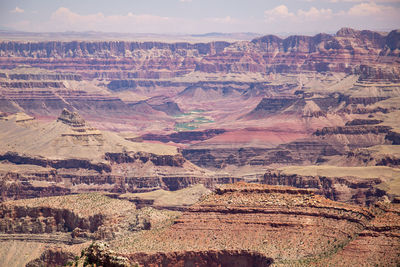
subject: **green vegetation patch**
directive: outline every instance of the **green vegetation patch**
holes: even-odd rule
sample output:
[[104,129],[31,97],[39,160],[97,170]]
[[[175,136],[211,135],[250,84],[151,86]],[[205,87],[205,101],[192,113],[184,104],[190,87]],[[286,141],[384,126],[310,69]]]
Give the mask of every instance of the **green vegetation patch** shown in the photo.
[[202,116],[200,115],[206,111],[200,109],[196,109],[182,114],[176,115],[175,118],[181,119],[181,120],[175,123],[175,128],[174,126],[175,131],[188,131],[197,129],[202,124],[208,123],[212,123],[214,122],[210,117]]

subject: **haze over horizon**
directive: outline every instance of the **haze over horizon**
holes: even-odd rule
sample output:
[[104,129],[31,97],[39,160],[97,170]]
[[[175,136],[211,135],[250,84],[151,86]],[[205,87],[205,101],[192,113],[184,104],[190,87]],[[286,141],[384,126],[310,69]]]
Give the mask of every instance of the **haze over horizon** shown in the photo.
[[382,30],[389,30],[400,28],[400,0],[390,0],[367,1],[359,0],[325,0],[321,1],[309,0],[266,1],[256,0],[247,1],[239,0],[227,2],[220,0],[163,0],[135,1],[122,0],[108,1],[46,0],[40,1],[18,0],[14,1],[7,0],[0,2],[0,29],[34,32],[63,32],[67,31],[82,32],[88,31],[126,33],[185,34],[202,34],[212,32],[230,33],[235,32],[251,32],[265,34],[295,33],[308,34],[323,32],[332,33],[343,27],[349,27],[357,29]]

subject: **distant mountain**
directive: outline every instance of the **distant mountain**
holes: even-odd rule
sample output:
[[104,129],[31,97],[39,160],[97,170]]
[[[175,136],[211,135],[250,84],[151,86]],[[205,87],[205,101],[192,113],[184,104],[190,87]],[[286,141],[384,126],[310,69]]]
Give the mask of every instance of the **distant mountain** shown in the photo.
[[212,33],[197,34],[193,34],[190,36],[195,37],[208,37],[223,38],[227,39],[246,40],[250,40],[254,38],[262,36],[262,34],[249,32],[233,33],[226,33],[214,32],[210,32]]
[[103,40],[148,41],[191,41],[200,42],[205,41],[224,40],[237,41],[244,40],[248,41],[255,38],[262,36],[261,34],[248,32],[242,33],[220,33],[216,32],[200,34],[166,34],[144,33],[126,33],[104,32],[89,31],[85,32],[76,32],[72,31],[62,32],[29,32],[15,31],[8,29],[0,28],[0,38],[4,40],[26,40],[47,41],[56,40],[60,41],[77,40],[87,41],[92,40]]

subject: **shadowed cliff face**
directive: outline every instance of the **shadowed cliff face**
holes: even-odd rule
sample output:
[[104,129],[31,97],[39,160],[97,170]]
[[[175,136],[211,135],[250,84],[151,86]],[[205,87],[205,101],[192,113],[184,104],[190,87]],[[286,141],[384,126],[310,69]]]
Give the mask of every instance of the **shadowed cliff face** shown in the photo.
[[337,201],[365,205],[369,205],[378,201],[387,193],[383,190],[376,187],[384,182],[378,178],[372,179],[359,179],[352,177],[345,177],[341,178],[318,176],[312,176],[290,175],[277,172],[267,172],[264,176],[264,183],[271,185],[280,185],[291,186],[299,188],[311,188],[316,189],[316,192],[328,198]]
[[[273,259],[256,252],[244,251],[234,251],[224,250],[216,251],[212,250],[210,251],[186,251],[178,252],[160,253],[147,255],[144,253],[138,253],[130,256],[131,260],[145,265],[150,264],[168,266],[185,266],[189,265],[196,266],[211,266],[209,267],[226,266],[238,267],[245,266],[251,266],[268,267],[273,263]],[[99,257],[93,257],[92,261],[95,262]],[[93,254],[89,254],[90,257]],[[99,263],[103,263],[100,260]]]
[[62,266],[66,265],[74,260],[75,256],[74,254],[70,252],[65,252],[61,250],[63,249],[58,248],[58,249],[51,248],[47,250],[40,256],[40,258],[33,260],[27,263],[26,267],[34,267],[46,265],[55,266]]

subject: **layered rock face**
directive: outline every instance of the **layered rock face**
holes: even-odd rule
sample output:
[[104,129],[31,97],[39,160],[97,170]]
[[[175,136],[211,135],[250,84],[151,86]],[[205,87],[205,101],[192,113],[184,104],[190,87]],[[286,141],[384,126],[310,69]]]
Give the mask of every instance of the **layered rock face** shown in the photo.
[[[384,125],[382,120],[366,119],[356,119],[347,122],[344,126],[333,126],[320,128],[310,134],[289,142],[279,142],[272,146],[261,146],[262,141],[258,146],[244,143],[245,147],[238,145],[231,145],[227,143],[222,146],[217,141],[221,140],[224,133],[216,138],[195,144],[182,150],[183,156],[192,162],[203,167],[213,169],[227,168],[231,166],[249,166],[297,165],[314,165],[361,166],[398,166],[396,130],[390,126]],[[299,116],[298,112],[289,107],[300,100],[293,99],[280,113],[275,104],[265,104],[265,108],[259,108],[266,103],[278,103],[285,106],[286,100],[282,102],[269,99],[268,101],[264,100],[251,112],[246,116],[259,116],[269,118],[273,120],[283,115],[288,116],[293,113]],[[277,129],[260,131],[265,135],[273,133],[282,136],[288,133]],[[382,146],[386,152],[378,153],[367,152],[370,147],[373,151],[375,146]],[[344,107],[333,100],[337,106]],[[326,111],[324,117],[332,111]],[[334,161],[334,157],[343,159]],[[339,109],[336,113],[344,112]],[[303,118],[308,121],[308,116]],[[251,134],[250,131],[243,134]],[[238,138],[235,134],[234,138]]]
[[273,164],[280,164],[291,165],[289,164],[299,165],[309,163],[317,163],[323,156],[342,155],[342,152],[330,144],[323,141],[310,139],[306,140],[296,141],[280,145],[274,148],[251,147],[239,148],[198,148],[194,147],[185,149],[182,152],[184,157],[197,165],[208,168],[223,168],[230,165],[241,166],[249,165],[254,166],[267,166]]
[[[393,31],[386,35],[377,32],[342,29],[335,35],[319,34],[315,36],[291,36],[285,39],[274,36],[266,36],[247,42],[216,42],[192,44],[188,43],[130,42],[27,42],[1,42],[0,47],[0,67],[4,69],[0,75],[0,85],[3,89],[0,98],[2,111],[9,112],[25,111],[33,115],[52,116],[65,108],[78,110],[83,116],[99,120],[113,121],[117,117],[120,124],[127,124],[144,135],[153,129],[150,121],[157,121],[163,129],[156,129],[160,131],[170,131],[175,124],[167,117],[160,120],[160,112],[167,116],[180,114],[181,110],[211,101],[210,106],[215,106],[214,101],[226,98],[240,97],[235,102],[253,98],[264,98],[248,118],[258,118],[273,109],[276,114],[288,107],[281,103],[294,104],[294,111],[301,109],[304,117],[325,117],[329,109],[338,108],[339,103],[327,103],[330,97],[318,96],[299,100],[293,97],[293,90],[300,92],[307,88],[302,77],[288,81],[274,83],[275,74],[301,74],[309,71],[323,74],[332,73],[344,73],[359,76],[358,86],[373,86],[377,83],[398,83],[399,68],[396,58],[398,31]],[[345,109],[349,113],[368,114],[371,110],[356,107]],[[42,70],[33,72],[29,70],[13,71],[20,65],[28,65]],[[130,91],[141,96],[140,98],[123,95],[122,91]],[[141,120],[140,125],[131,125],[131,120]],[[345,101],[347,105],[356,105],[360,103]],[[89,87],[97,90],[87,90],[87,82],[91,82]],[[394,94],[380,90],[379,94]],[[236,74],[241,74],[244,78],[235,78]],[[376,108],[376,112],[389,110]],[[223,117],[227,114],[215,114],[219,117]],[[244,105],[254,104],[245,101]],[[159,99],[162,95],[168,99]]]
[[75,256],[73,253],[69,252],[65,252],[60,249],[55,248],[57,249],[52,248],[44,252],[39,258],[31,261],[25,266],[30,267],[36,267],[45,265],[54,266],[66,265],[69,263],[73,262]]
[[[378,213],[383,212],[382,214],[375,217],[361,233],[360,231],[358,238],[353,240],[334,256],[330,259],[321,260],[319,264],[323,265],[328,262],[334,265],[340,264],[344,262],[349,265],[357,265],[363,262],[367,262],[367,264],[386,265],[397,265],[400,261],[398,257],[399,243],[398,229],[399,213],[399,207],[398,205],[379,203],[376,207]],[[375,246],[380,243],[382,245]]]
[[138,253],[128,257],[122,256],[109,251],[107,247],[102,244],[98,245],[96,244],[90,247],[86,255],[89,262],[101,265],[129,266],[130,261],[146,266],[184,266],[191,264],[194,266],[232,266],[236,267],[243,266],[255,266],[266,267],[271,266],[273,260],[259,253],[244,250],[242,251],[231,251],[227,250],[217,251],[209,251],[171,252],[154,254]]
[[271,185],[278,185],[291,186],[299,188],[310,188],[315,189],[315,193],[323,195],[332,200],[349,203],[364,205],[369,205],[378,201],[387,193],[383,190],[376,187],[384,183],[382,180],[378,178],[365,179],[353,177],[336,177],[314,176],[309,176],[292,174],[292,175],[283,173],[278,171],[268,171],[264,176],[264,183]]
[[[0,111],[8,114],[23,111],[40,119],[56,118],[61,111],[59,119],[39,134],[26,125],[1,136],[13,140],[5,143],[0,155],[0,160],[13,167],[25,164],[49,169],[42,172],[23,172],[21,168],[12,172],[4,172],[4,177],[18,177],[2,184],[7,198],[17,191],[19,196],[39,194],[37,188],[46,188],[43,194],[75,192],[79,186],[95,185],[96,189],[118,192],[158,189],[177,189],[196,182],[203,182],[208,186],[223,181],[241,180],[255,169],[265,171],[265,166],[332,164],[350,159],[353,164],[398,166],[398,156],[389,155],[370,160],[358,150],[378,145],[394,145],[398,143],[397,125],[393,120],[398,109],[396,98],[399,94],[398,31],[383,33],[342,29],[334,35],[292,36],[283,39],[276,36],[265,36],[248,42],[174,43],[148,42],[67,42],[1,42],[0,47]],[[63,109],[77,112],[99,129],[128,132],[126,139],[103,133],[85,124],[79,117]],[[182,152],[159,153],[157,144],[150,143],[164,142],[182,148]],[[12,136],[21,131],[24,137],[35,133],[40,136],[32,144],[22,143]],[[248,168],[246,172],[233,175],[229,169],[235,167]],[[37,185],[38,180],[55,181],[57,185]],[[229,170],[217,176],[201,167],[209,168],[213,171]],[[63,178],[72,183],[71,187],[59,186]],[[2,121],[2,128],[12,128],[9,120]],[[354,119],[354,124],[345,124]],[[49,133],[57,131],[57,136]]]
[[[177,75],[186,73],[194,70],[196,58],[209,54],[218,53],[230,44],[226,42],[218,42],[203,44],[176,43],[174,44],[149,42],[141,43],[120,41],[122,42],[49,42],[33,43],[3,42],[1,45],[2,66],[12,67],[21,64],[26,64],[38,66],[45,68],[76,71],[82,75],[85,79],[102,78],[112,78],[116,79],[133,78],[160,78],[173,77]],[[57,58],[56,63],[48,58]],[[10,56],[16,57],[11,60],[6,59]]]
[[[47,198],[41,198],[29,200],[12,201],[2,203],[0,209],[0,232],[8,234],[48,234],[60,232],[72,232],[72,237],[100,238],[113,237],[112,221],[115,214],[123,211],[127,213],[131,212],[135,210],[135,206],[124,201],[118,200],[111,200],[104,196],[93,194],[87,194],[85,195],[77,195]],[[123,210],[110,209],[112,206],[121,208]]]
[[[285,39],[271,35],[252,40],[249,44],[244,44],[246,52],[241,52],[239,44],[233,45],[226,49],[222,53],[206,57],[202,61],[198,69],[204,71],[244,71],[267,72],[295,72],[307,70],[320,71],[330,71],[353,72],[355,64],[368,64],[368,62],[375,61],[378,55],[383,57],[387,55],[392,55],[391,52],[382,52],[387,50],[392,51],[393,45],[390,47],[392,36],[396,35],[396,31],[392,31],[390,40],[378,33],[369,31],[357,31],[350,29],[342,29],[334,36],[323,34],[319,34],[313,37],[305,36],[291,36]],[[230,59],[228,64],[224,63]]]
[[388,63],[387,57],[397,57],[396,51],[398,47],[398,31],[392,31],[386,36],[376,32],[368,31],[358,31],[350,29],[341,29],[336,35],[320,34],[313,36],[291,36],[285,39],[270,35],[255,39],[250,42],[229,43],[225,42],[216,42],[204,44],[174,43],[175,44],[148,42],[141,43],[133,42],[52,42],[27,43],[17,42],[1,42],[0,47],[1,65],[9,68],[21,64],[28,64],[45,68],[65,70],[76,70],[86,79],[99,78],[104,77],[117,79],[132,78],[155,78],[172,77],[196,70],[206,72],[296,72],[307,70],[318,71],[332,71],[352,73],[356,71],[356,66],[362,64],[369,65],[383,62]]
[[202,141],[206,140],[223,133],[227,131],[223,129],[209,129],[211,130],[199,131],[185,131],[169,134],[171,135],[165,135],[147,134],[140,137],[141,139],[146,140],[155,140],[160,141],[166,143],[170,142],[181,143],[189,143],[193,141]]
[[[353,266],[374,265],[394,266],[399,263],[399,210],[398,206],[400,167],[399,101],[400,97],[399,32],[382,33],[344,28],[334,35],[292,36],[285,38],[266,36],[243,42],[184,43],[92,41],[60,42],[0,42],[0,248],[19,240],[46,246],[50,243],[67,245],[61,249],[48,249],[36,260],[29,262],[30,266],[66,264],[75,254],[75,265],[122,266],[139,264],[146,266],[252,266],[343,265],[343,260]],[[194,184],[202,184],[207,192],[217,187],[214,193],[203,197],[193,191],[167,192],[189,187]],[[217,184],[232,184],[239,181],[251,181],[265,184],[237,184],[218,187]],[[79,194],[99,190],[116,199],[93,194]],[[88,244],[94,239],[109,242],[101,243]]]
[[[58,197],[46,197],[4,202],[0,204],[0,232],[1,254],[10,257],[14,252],[16,256],[23,251],[24,257],[18,259],[17,265],[13,259],[5,257],[1,258],[1,264],[5,266],[52,266],[60,266],[76,264],[80,256],[84,256],[84,250],[95,240],[110,240],[130,233],[157,228],[165,225],[179,213],[171,211],[160,211],[150,208],[145,208],[137,211],[134,204],[126,200],[113,199],[98,193],[80,194]],[[24,249],[18,248],[16,252],[11,248],[18,245]],[[5,251],[11,254],[4,254]]]
[[[41,123],[31,119],[27,125],[24,121],[6,120],[0,121],[2,140],[0,158],[3,162],[0,166],[2,200],[55,195],[61,195],[89,190],[103,190],[123,193],[127,191],[132,192],[159,189],[175,190],[183,188],[191,184],[202,183],[212,187],[215,183],[235,181],[232,177],[212,177],[200,169],[184,159],[175,147],[158,144],[132,142],[112,133],[102,132],[90,126],[82,119],[78,113],[69,111],[65,109],[56,121],[48,123]],[[35,140],[33,144],[20,136],[29,136]]]
[[[398,221],[389,219],[390,216],[398,217],[396,204],[381,204],[371,209],[334,202],[317,195],[307,189],[267,186],[243,183],[223,186],[194,205],[165,230],[155,232],[148,231],[133,239],[128,243],[117,239],[109,243],[109,248],[96,249],[92,247],[87,255],[92,263],[105,263],[101,260],[119,257],[127,264],[138,263],[142,265],[157,266],[162,263],[167,266],[184,265],[190,262],[199,264],[206,263],[212,266],[228,265],[241,266],[239,262],[246,264],[262,264],[295,265],[300,264],[315,265],[335,262],[343,254],[347,261],[351,250],[364,251],[363,255],[369,254],[368,258],[356,257],[352,258],[353,262],[360,265],[374,263],[393,264],[399,260],[396,251],[398,247]],[[386,252],[378,246],[370,246],[373,241],[382,244],[391,244]]]
[[1,233],[14,234],[12,233],[38,234],[60,232],[70,232],[77,227],[84,230],[93,232],[97,230],[98,226],[102,224],[102,220],[101,216],[85,219],[79,218],[68,210],[56,210],[41,208],[36,209],[32,208],[26,208],[22,207],[18,208],[11,208],[7,203],[2,205],[2,219],[0,229]]

